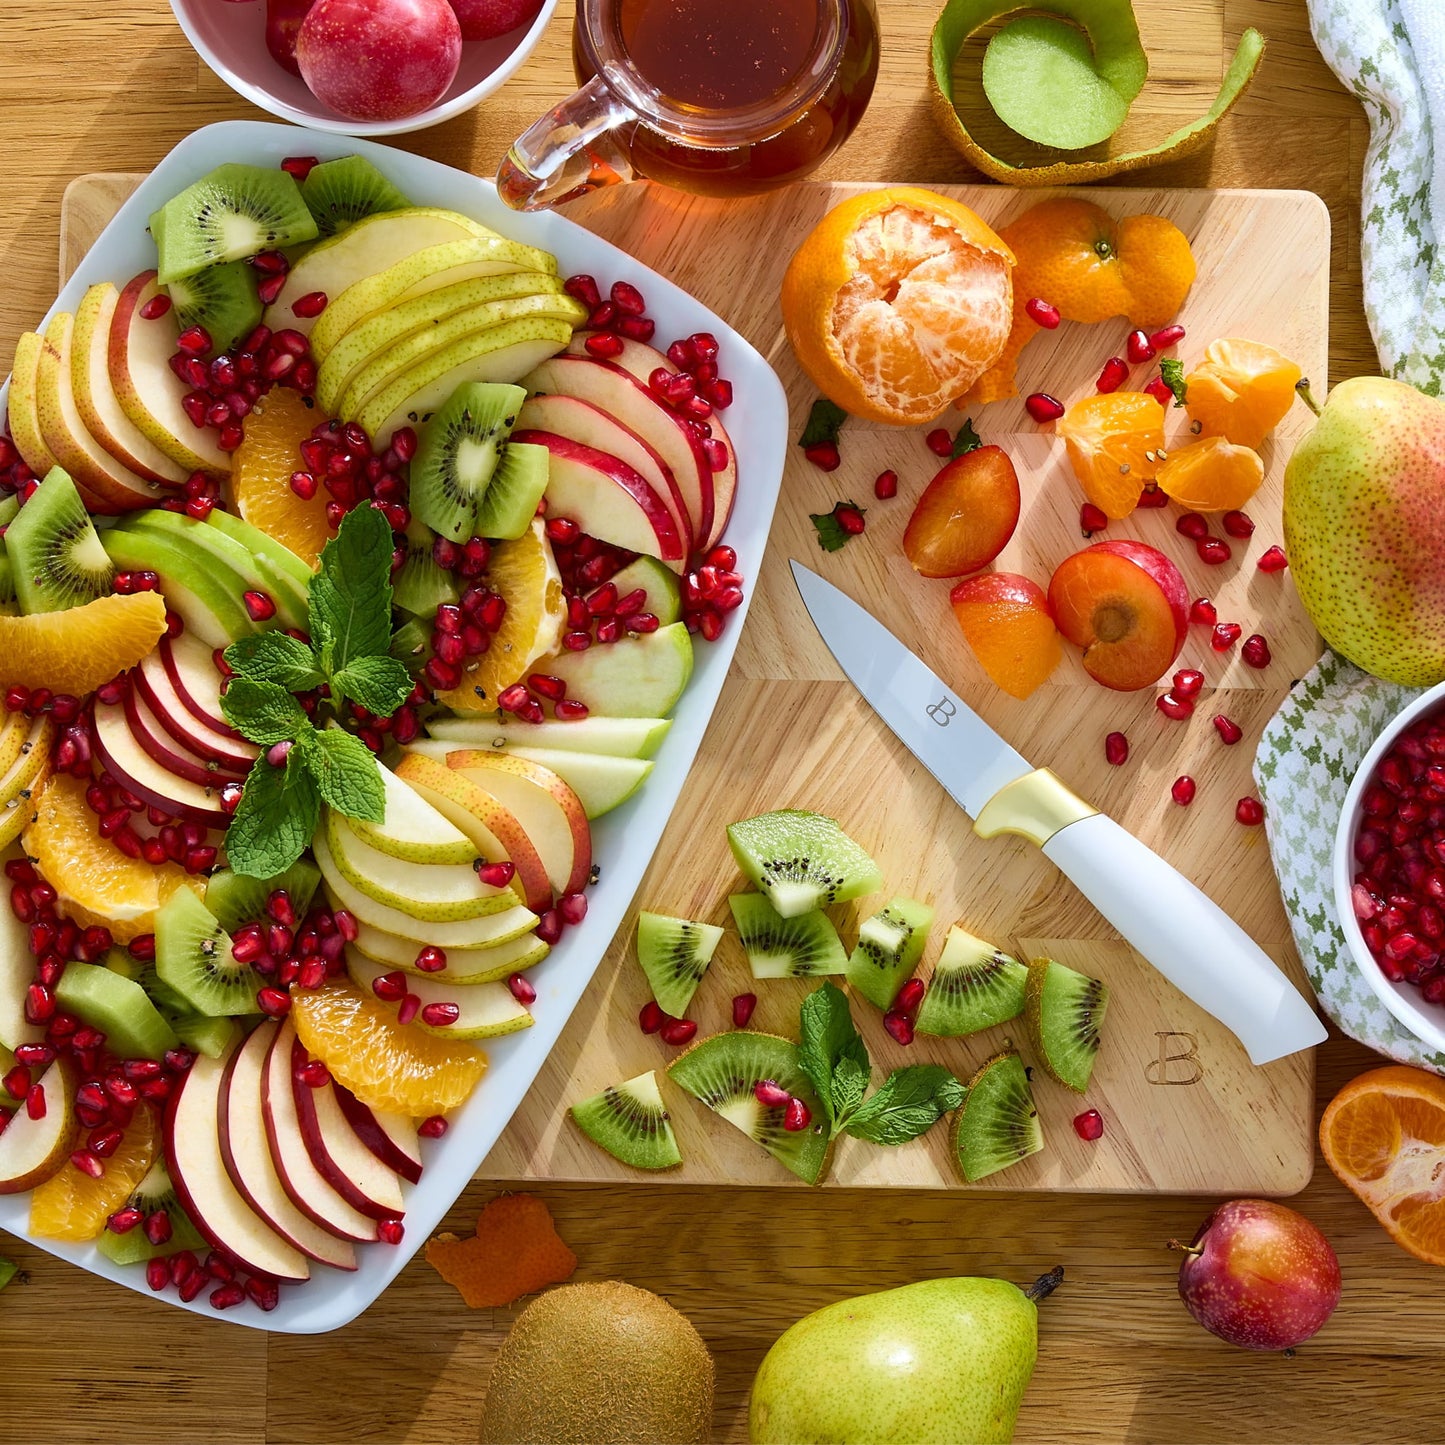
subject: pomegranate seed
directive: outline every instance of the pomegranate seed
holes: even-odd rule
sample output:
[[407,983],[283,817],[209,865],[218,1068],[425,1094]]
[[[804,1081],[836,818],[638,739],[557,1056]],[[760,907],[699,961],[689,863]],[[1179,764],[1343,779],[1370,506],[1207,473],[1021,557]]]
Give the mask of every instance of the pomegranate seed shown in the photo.
[[400,1002],[407,993],[406,975],[399,970],[380,975],[372,980],[372,990],[375,996],[385,1002]]
[[679,1047],[687,1043],[696,1035],[698,1025],[693,1021],[686,1019],[670,1019],[663,1023],[658,1033],[663,1042],[673,1047]]
[[770,1080],[762,1080],[755,1084],[753,1091],[755,1097],[759,1103],[768,1108],[785,1108],[791,1101],[793,1096],[775,1082]]
[[1256,526],[1250,517],[1244,512],[1236,510],[1226,512],[1222,520],[1223,529],[1227,535],[1240,539],[1246,539],[1251,536]]
[[951,456],[953,440],[949,432],[944,428],[935,428],[927,433],[925,437],[925,445],[936,455],[946,459]]
[[147,1262],[146,1275],[148,1287],[154,1292],[161,1293],[171,1284],[169,1263],[166,1259],[156,1258]]
[[896,472],[892,470],[885,470],[875,479],[874,488],[875,497],[881,500],[891,499],[896,496],[898,488],[898,480]]
[[425,973],[433,973],[442,971],[447,966],[447,956],[442,949],[434,945],[425,945],[418,953],[414,961],[414,967]]
[[1263,806],[1257,798],[1251,797],[1244,797],[1239,800],[1236,806],[1235,815],[1238,822],[1246,826],[1257,826],[1263,822],[1265,814]]
[[1183,536],[1197,540],[1206,538],[1208,534],[1208,524],[1203,516],[1195,512],[1185,512],[1176,521],[1176,531]]
[[1246,663],[1253,668],[1261,670],[1269,666],[1272,659],[1267,641],[1261,634],[1253,634],[1244,641],[1241,650],[1241,655]]
[[642,294],[636,287],[624,281],[615,281],[610,290],[610,298],[621,313],[631,316],[640,316],[644,314],[646,307]]
[[308,1062],[296,1071],[296,1078],[307,1087],[314,1089],[325,1088],[331,1081],[331,1074],[326,1064],[319,1060],[313,1060]]
[[28,1067],[45,1067],[54,1061],[56,1051],[48,1045],[42,1044],[19,1044],[13,1051],[18,1062]]
[[1141,389],[1166,409],[1174,399],[1172,390],[1162,377],[1155,377]]
[[609,332],[596,332],[587,336],[584,343],[586,351],[595,358],[610,359],[620,355],[623,348],[623,342],[621,338]]
[[1156,331],[1149,338],[1151,344],[1156,351],[1163,350],[1175,345],[1186,335],[1185,328],[1181,325],[1173,324]]
[[27,989],[24,1010],[27,1022],[34,1024],[44,1024],[54,1019],[57,1006],[51,990],[47,985],[37,982],[29,985]]
[[160,1246],[171,1240],[173,1229],[172,1222],[166,1209],[158,1209],[147,1215],[143,1226],[146,1237],[152,1245]]
[[560,721],[579,721],[585,719],[589,714],[589,710],[585,704],[577,700],[563,700],[554,705],[554,716]]
[[1103,1118],[1096,1109],[1089,1109],[1076,1116],[1072,1121],[1076,1134],[1083,1140],[1092,1142],[1102,1137],[1104,1130]]
[[1130,364],[1143,364],[1155,358],[1156,350],[1148,333],[1139,328],[1129,334],[1126,343],[1126,354]]
[[31,1077],[28,1067],[18,1065],[4,1075],[3,1082],[4,1087],[11,1097],[17,1101],[25,1099],[31,1086]]
[[1221,653],[1229,650],[1242,634],[1242,628],[1239,624],[1230,622],[1216,624],[1212,630],[1211,637],[1211,649]]
[[655,1001],[649,1000],[642,1008],[639,1013],[639,1027],[644,1034],[653,1034],[659,1031],[669,1018]]
[[211,1250],[202,1266],[210,1277],[219,1281],[228,1283],[235,1279],[235,1268],[226,1257],[216,1250]]
[[734,1027],[740,1029],[746,1027],[752,1017],[758,999],[755,993],[743,993],[733,997],[731,1008],[732,1019]]
[[1192,716],[1194,711],[1194,703],[1190,700],[1177,697],[1170,691],[1156,697],[1156,708],[1167,717],[1175,721],[1183,721]]
[[265,1280],[255,1275],[246,1280],[245,1291],[247,1296],[262,1312],[270,1312],[276,1309],[279,1303],[279,1285],[274,1281]]
[[400,1219],[388,1219],[380,1222],[377,1227],[377,1237],[380,1242],[394,1246],[400,1245],[404,1236],[404,1225]]
[[1039,298],[1035,297],[1026,300],[1025,311],[1029,318],[1042,328],[1049,330],[1057,329],[1061,320],[1061,314],[1058,308]]
[[1197,541],[1196,548],[1201,561],[1210,566],[1220,565],[1230,560],[1232,556],[1232,550],[1226,542],[1218,538],[1206,537]]
[[320,315],[328,305],[328,295],[320,290],[304,294],[292,303],[293,314],[299,318],[309,319]]
[[574,926],[580,924],[586,916],[588,905],[586,897],[581,892],[573,892],[560,897],[557,904],[558,909],[566,923]]
[[427,1025],[440,1028],[449,1027],[457,1022],[461,1011],[458,1004],[448,1001],[438,1001],[423,1006],[420,1010],[420,1018]]
[[212,341],[207,331],[198,325],[189,328],[180,334],[175,343],[179,350],[191,355],[198,355],[212,350]]
[[894,1040],[901,1045],[908,1046],[913,1042],[915,1033],[913,1021],[907,1014],[895,1008],[889,1010],[885,1013],[883,1021],[885,1029]]
[[177,1289],[182,1303],[189,1303],[195,1300],[210,1282],[209,1277],[201,1270],[197,1269],[186,1276]]
[[422,1121],[418,1126],[417,1131],[420,1136],[430,1139],[442,1138],[448,1130],[448,1121],[440,1115],[433,1115]]
[[266,621],[275,616],[277,608],[274,600],[264,592],[252,590],[243,592],[242,600],[248,614],[253,621]]
[[221,1285],[210,1293],[208,1299],[212,1308],[221,1311],[242,1303],[246,1298],[246,1292],[243,1286],[233,1281]]
[[291,1002],[289,993],[282,989],[270,985],[260,988],[257,994],[257,1002],[262,1012],[273,1018],[285,1017],[289,1013]]
[[1112,765],[1119,766],[1126,762],[1129,754],[1129,746],[1126,734],[1116,731],[1108,734],[1105,739],[1104,748],[1107,762]]
[[1105,530],[1108,524],[1108,518],[1101,508],[1090,502],[1084,502],[1080,510],[1080,524],[1082,533],[1086,538],[1097,532]]
[[144,1215],[143,1211],[133,1206],[124,1208],[114,1213],[107,1218],[106,1227],[110,1232],[119,1235],[129,1232],[142,1222]]
[[1232,746],[1240,741],[1243,735],[1242,730],[1237,723],[1225,715],[1221,714],[1215,716],[1212,720],[1214,726],[1224,744]]
[[169,312],[172,305],[171,298],[166,293],[161,292],[152,297],[139,308],[139,315],[146,320],[155,320]]
[[1128,364],[1122,357],[1113,356],[1106,361],[1096,381],[1096,393],[1111,393],[1117,391],[1128,375]]
[[865,530],[866,522],[861,510],[852,506],[840,503],[833,508],[833,513],[841,529],[849,535],[859,535]]
[[564,291],[590,310],[600,304],[601,296],[596,281],[591,275],[577,274],[567,279],[564,285]]
[[122,1141],[124,1135],[120,1129],[110,1129],[96,1128],[88,1137],[87,1146],[91,1152],[99,1158],[104,1159],[112,1157]]
[[913,978],[905,982],[894,1001],[894,1007],[899,1011],[909,1015],[915,1014],[924,997],[925,986],[922,980]]
[[1256,564],[1259,570],[1269,573],[1281,571],[1288,567],[1288,561],[1283,549],[1275,545],[1267,549],[1259,558]]
[[822,441],[810,445],[804,448],[804,454],[813,465],[826,472],[834,471],[841,465],[841,458],[837,444],[832,441]]
[[192,1277],[200,1273],[205,1278],[196,1256],[191,1250],[182,1250],[170,1257],[170,1274],[172,1283],[179,1286]]
[[1065,408],[1059,401],[1047,393],[1037,392],[1028,396],[1025,400],[1025,407],[1030,417],[1036,422],[1041,424],[1053,421],[1064,415]]
[[1185,700],[1194,700],[1200,694],[1205,680],[1203,673],[1195,669],[1182,669],[1174,674],[1171,689],[1175,696]]
[[784,1112],[783,1126],[786,1131],[797,1133],[807,1129],[812,1119],[811,1112],[802,1100],[795,1097],[789,1099]]
[[397,1020],[399,1024],[406,1025],[412,1023],[421,1009],[421,1001],[418,995],[407,993],[402,999],[398,1007]]
[[1217,622],[1217,610],[1210,599],[1202,597],[1194,600],[1189,611],[1189,621],[1193,623],[1212,626]]
[[1182,807],[1188,807],[1193,801],[1197,791],[1195,781],[1190,775],[1182,775],[1174,781],[1171,787],[1171,795],[1175,803]]

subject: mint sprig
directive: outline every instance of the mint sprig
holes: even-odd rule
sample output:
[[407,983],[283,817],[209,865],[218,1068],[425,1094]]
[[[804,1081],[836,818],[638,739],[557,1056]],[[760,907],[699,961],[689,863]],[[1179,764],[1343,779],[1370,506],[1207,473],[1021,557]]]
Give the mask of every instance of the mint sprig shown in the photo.
[[974,428],[971,417],[966,419],[955,435],[950,452],[950,460],[956,459],[960,456],[981,448],[984,444]]
[[1173,394],[1175,408],[1184,407],[1187,402],[1187,385],[1183,363],[1178,358],[1165,358],[1160,361],[1160,372],[1163,380]]

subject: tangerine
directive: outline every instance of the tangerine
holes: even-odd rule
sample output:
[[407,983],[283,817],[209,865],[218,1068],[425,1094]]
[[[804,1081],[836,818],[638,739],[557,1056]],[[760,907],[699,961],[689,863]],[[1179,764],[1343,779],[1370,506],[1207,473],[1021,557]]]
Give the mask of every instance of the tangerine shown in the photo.
[[299,445],[311,435],[323,417],[293,388],[277,386],[258,400],[246,421],[244,437],[233,457],[231,483],[241,518],[266,532],[315,568],[320,551],[333,533],[326,519],[327,493],[319,478],[314,496],[305,500],[291,488],[291,476],[305,468]]
[[96,1238],[104,1228],[108,1217],[121,1208],[152,1167],[159,1152],[161,1133],[156,1112],[143,1102],[137,1108],[115,1152],[104,1160],[104,1173],[97,1180],[68,1160],[56,1174],[37,1186],[32,1194],[29,1221],[31,1231],[38,1236],[79,1242]]
[[166,608],[162,594],[152,591],[98,597],[87,603],[59,611],[0,616],[0,684],[19,684],[31,689],[42,687],[80,697],[141,661],[166,631]]
[[1249,447],[1235,444],[1220,436],[1211,436],[1170,453],[1155,478],[1158,487],[1174,501],[1187,508],[1202,512],[1228,511],[1242,508],[1260,487],[1264,477],[1264,465],[1257,452]]
[[1225,338],[1211,342],[1201,363],[1187,376],[1186,409],[1191,418],[1200,423],[1203,436],[1219,435],[1240,446],[1257,448],[1286,414],[1294,401],[1301,368],[1273,346],[1249,340]]
[[909,187],[885,187],[856,196],[833,208],[811,231],[791,260],[782,285],[780,313],[799,364],[824,395],[852,414],[882,422],[903,425],[931,420],[998,360],[1008,334],[1013,293],[1010,282],[1013,253],[971,209],[931,191]]
[[1109,519],[1120,520],[1135,510],[1143,484],[1154,478],[1164,455],[1164,409],[1160,402],[1145,392],[1120,392],[1095,394],[1073,404],[1055,426],[1064,439],[1070,464],[1086,495]]

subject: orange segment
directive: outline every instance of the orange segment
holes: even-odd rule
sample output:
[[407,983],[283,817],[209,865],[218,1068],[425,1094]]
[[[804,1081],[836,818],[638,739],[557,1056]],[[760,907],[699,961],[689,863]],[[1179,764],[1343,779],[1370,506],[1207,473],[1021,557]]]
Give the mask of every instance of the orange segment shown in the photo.
[[1235,445],[1221,436],[1213,436],[1171,452],[1155,478],[1160,489],[1181,506],[1203,512],[1225,511],[1242,508],[1260,487],[1264,476],[1263,461],[1250,447]]
[[263,530],[315,567],[321,549],[332,534],[324,513],[329,494],[322,485],[311,500],[303,500],[290,488],[290,476],[305,466],[298,447],[325,418],[294,389],[278,386],[259,399],[246,420],[244,439],[234,454],[231,480],[240,516]]
[[298,1036],[312,1057],[321,1059],[336,1078],[369,1107],[420,1117],[443,1113],[464,1102],[486,1071],[486,1056],[470,1045],[448,1041],[397,1021],[397,1006],[364,995],[348,981],[336,980],[317,990],[292,993],[292,1013]]
[[181,885],[200,892],[203,884],[172,862],[157,866],[127,856],[97,834],[95,817],[84,800],[85,783],[67,774],[52,775],[37,803],[34,820],[23,830],[23,845],[46,879],[57,891],[60,911],[83,926],[105,925],[121,943],[154,930],[154,911]]
[[488,650],[478,658],[457,689],[436,694],[440,702],[457,710],[494,710],[498,693],[526,675],[534,662],[558,649],[566,617],[566,607],[561,580],[540,518],[519,539],[494,543],[483,583],[506,601],[506,611],[500,628],[493,634]]
[[960,629],[982,667],[995,684],[1014,698],[1025,699],[1050,675],[1061,659],[1062,647],[1044,591],[1029,579],[1015,574],[995,573],[962,581],[951,590],[950,601]]
[[1445,1079],[1421,1070],[1398,1065],[1375,1069],[1352,1080],[1332,1100],[1321,1119],[1319,1135],[1323,1155],[1333,1172],[1361,1199],[1397,1243],[1429,1264],[1445,1264]]
[[1187,377],[1186,410],[1191,418],[1200,423],[1204,436],[1220,435],[1241,446],[1257,448],[1288,411],[1295,398],[1295,388],[1302,375],[1300,367],[1276,349],[1263,343],[1248,340],[1225,338],[1210,343],[1203,360]]
[[975,213],[955,201],[923,189],[892,186],[856,196],[834,208],[810,233],[791,260],[781,288],[781,312],[789,339],[803,369],[825,395],[852,414],[887,423],[908,424],[931,420],[998,359],[1011,323],[1013,254]]
[[1135,509],[1142,486],[1156,475],[1164,445],[1164,409],[1156,399],[1143,392],[1116,392],[1089,396],[1075,403],[1056,424],[1057,432],[1064,437],[1070,464],[1088,499],[1101,508],[1110,519],[1123,519]]
[[17,683],[33,689],[41,686],[80,697],[139,662],[154,647],[166,628],[164,599],[158,592],[102,596],[80,606],[59,611],[0,617],[0,683]]
[[107,1218],[122,1206],[153,1165],[159,1151],[160,1128],[156,1112],[143,1102],[137,1109],[115,1153],[105,1161],[104,1175],[96,1180],[67,1161],[60,1171],[36,1187],[32,1195],[29,1222],[32,1233],[48,1238],[77,1241],[93,1240],[104,1229]]

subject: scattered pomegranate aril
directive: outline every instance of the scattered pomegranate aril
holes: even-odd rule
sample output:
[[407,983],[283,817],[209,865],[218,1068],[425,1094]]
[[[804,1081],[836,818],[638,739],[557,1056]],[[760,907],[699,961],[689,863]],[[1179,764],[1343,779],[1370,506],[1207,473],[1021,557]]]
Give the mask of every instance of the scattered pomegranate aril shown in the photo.
[[430,1139],[442,1138],[448,1130],[448,1122],[443,1116],[433,1115],[423,1120],[417,1127],[418,1134],[422,1137]]
[[885,470],[875,479],[874,488],[874,496],[880,500],[888,500],[896,496],[898,488],[898,479],[896,471],[891,470]]
[[655,1001],[649,1000],[642,1008],[639,1013],[639,1025],[643,1034],[652,1034],[657,1033],[669,1018]]
[[759,1103],[768,1108],[785,1108],[791,1101],[793,1096],[774,1081],[762,1080],[755,1084],[753,1091],[755,1097]]
[[731,1014],[734,1027],[740,1029],[747,1026],[757,1005],[757,995],[752,993],[743,993],[733,997],[731,1007]]
[[794,1097],[789,1099],[784,1112],[783,1126],[786,1131],[797,1133],[808,1128],[812,1120],[811,1111],[801,1099]]
[[834,471],[841,465],[841,458],[836,441],[820,441],[804,447],[804,454],[813,465],[826,472]]
[[1106,761],[1113,766],[1120,766],[1126,762],[1129,754],[1129,747],[1128,740],[1125,734],[1117,730],[1106,735],[1104,746]]
[[1202,515],[1196,512],[1185,512],[1176,519],[1175,528],[1179,534],[1194,540],[1200,540],[1208,537],[1208,523]]
[[1174,674],[1172,681],[1172,692],[1179,698],[1192,701],[1197,698],[1202,690],[1205,681],[1203,673],[1195,669],[1182,669]]
[[447,957],[444,950],[434,945],[425,945],[419,951],[414,961],[415,968],[425,973],[432,973],[439,972],[445,969],[447,964]]
[[173,1228],[169,1213],[164,1209],[157,1209],[146,1216],[143,1227],[147,1240],[153,1245],[158,1247],[168,1242],[172,1236]]
[[400,1219],[388,1219],[379,1222],[377,1229],[378,1241],[394,1246],[400,1245],[404,1237],[404,1225]]
[[1182,807],[1187,807],[1193,802],[1196,795],[1197,787],[1194,779],[1188,775],[1180,775],[1171,786],[1171,797],[1176,804]]
[[460,1016],[460,1007],[457,1003],[449,1001],[438,1001],[421,1006],[420,1015],[422,1022],[432,1027],[449,1027],[455,1024]]
[[1141,329],[1137,329],[1129,334],[1126,343],[1126,354],[1129,362],[1138,365],[1153,360],[1156,354],[1156,349],[1149,334]]
[[158,1293],[163,1292],[171,1283],[169,1262],[161,1257],[147,1261],[146,1272],[147,1284],[151,1291]]
[[599,331],[587,336],[584,345],[589,355],[601,359],[611,359],[620,355],[623,348],[623,342],[621,338],[609,332]]
[[1196,548],[1199,557],[1206,565],[1217,566],[1229,561],[1232,556],[1232,550],[1222,538],[1205,537],[1197,541]]
[[1152,333],[1149,339],[1151,344],[1156,351],[1163,350],[1175,345],[1184,338],[1186,331],[1182,325],[1172,324]]
[[1243,733],[1239,725],[1222,713],[1212,719],[1213,724],[1222,741],[1226,745],[1232,746],[1241,740]]
[[1190,700],[1177,697],[1170,691],[1156,697],[1156,708],[1173,721],[1183,721],[1192,716],[1195,709],[1194,703]]
[[314,1089],[325,1088],[331,1081],[330,1071],[322,1060],[310,1060],[296,1071],[296,1078],[307,1087]]
[[943,427],[931,429],[925,436],[925,444],[935,455],[946,459],[951,456],[953,440],[949,432]]
[[1264,807],[1258,799],[1251,796],[1242,798],[1238,802],[1236,806],[1235,815],[1238,822],[1245,826],[1257,826],[1263,822],[1265,814]]
[[209,1295],[208,1300],[212,1308],[220,1311],[231,1308],[244,1302],[246,1298],[246,1292],[243,1286],[234,1282],[222,1283]]
[[848,504],[838,503],[833,510],[833,514],[842,530],[849,535],[859,535],[866,529],[866,521],[861,510]]
[[914,1040],[915,1032],[913,1020],[904,1011],[894,1008],[885,1012],[883,1023],[886,1031],[900,1045],[911,1045]]
[[1226,534],[1237,539],[1246,539],[1252,535],[1255,529],[1255,525],[1253,521],[1245,512],[1234,510],[1225,513],[1222,520],[1222,527]]
[[1082,1140],[1093,1142],[1103,1136],[1104,1130],[1104,1122],[1099,1112],[1093,1108],[1076,1115],[1072,1122],[1076,1133]]
[[257,590],[249,590],[242,593],[242,600],[248,614],[253,621],[267,621],[276,615],[276,604],[268,594]]
[[1288,560],[1282,548],[1277,545],[1272,545],[1259,558],[1256,564],[1258,569],[1267,573],[1282,571],[1288,567]]
[[1122,357],[1114,356],[1106,361],[1095,383],[1097,393],[1111,393],[1117,391],[1127,378],[1128,372],[1128,364]]
[[326,292],[314,291],[303,295],[293,302],[291,307],[293,314],[299,318],[310,319],[317,317],[325,310],[328,304],[328,298]]
[[1246,663],[1253,668],[1261,670],[1268,667],[1272,658],[1267,640],[1260,634],[1254,634],[1244,640],[1241,650],[1241,656]]
[[1036,422],[1041,424],[1054,421],[1065,414],[1065,407],[1055,398],[1047,393],[1035,392],[1025,398],[1025,407],[1030,417]]
[[1216,623],[1212,630],[1210,642],[1212,650],[1221,653],[1229,650],[1242,634],[1242,628],[1240,624],[1230,622]]
[[1188,617],[1189,622],[1213,627],[1217,621],[1217,610],[1210,599],[1202,597],[1193,601],[1190,607]]
[[273,1018],[284,1018],[289,1012],[291,1004],[290,994],[286,990],[269,985],[260,989],[257,994],[257,1002],[262,1012]]
[[1052,330],[1057,329],[1061,321],[1061,313],[1058,308],[1038,297],[1027,299],[1024,310],[1027,316],[1043,329]]
[[915,1014],[925,995],[925,985],[921,979],[911,978],[903,984],[894,1000],[893,1007],[899,1011],[911,1016]]
[[1084,502],[1080,510],[1080,523],[1082,534],[1086,538],[1106,529],[1108,524],[1108,518],[1101,508],[1091,502]]
[[661,1039],[670,1046],[679,1047],[689,1042],[697,1033],[697,1025],[695,1021],[687,1019],[671,1019],[663,1023],[658,1032]]
[[509,860],[501,860],[496,862],[480,863],[476,869],[479,880],[487,886],[495,888],[503,888],[510,884],[515,875],[515,865]]

